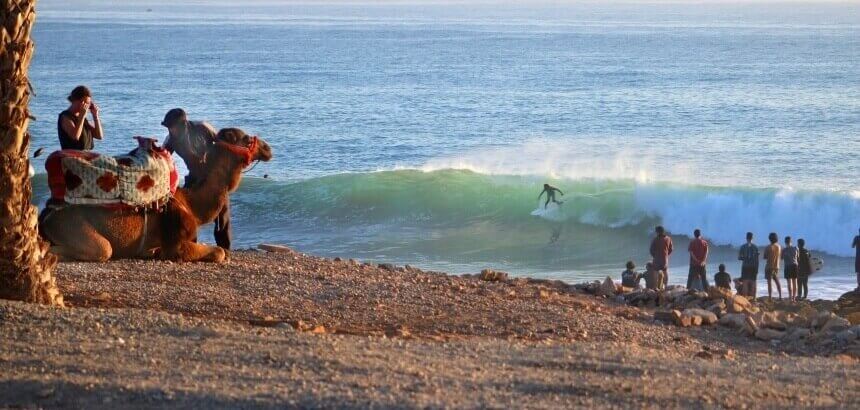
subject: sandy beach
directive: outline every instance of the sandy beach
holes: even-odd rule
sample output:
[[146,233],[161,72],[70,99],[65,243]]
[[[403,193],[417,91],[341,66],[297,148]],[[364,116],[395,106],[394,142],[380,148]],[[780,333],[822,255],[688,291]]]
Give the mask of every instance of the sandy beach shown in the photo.
[[5,370],[0,378],[0,406],[9,408],[294,407],[495,407],[556,408],[560,407],[739,408],[809,407],[854,408],[860,403],[856,350],[806,353],[749,337],[723,326],[681,328],[653,321],[650,312],[581,293],[569,284],[517,278],[489,282],[476,276],[452,276],[400,266],[363,264],[348,260],[331,260],[290,252],[238,251],[226,265],[138,261],[61,264],[56,275],[70,308],[53,309],[13,302],[0,302],[0,362]]

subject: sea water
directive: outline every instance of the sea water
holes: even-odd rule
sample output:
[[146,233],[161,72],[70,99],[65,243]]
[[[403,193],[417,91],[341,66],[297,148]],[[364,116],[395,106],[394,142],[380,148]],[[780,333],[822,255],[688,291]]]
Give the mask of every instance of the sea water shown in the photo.
[[[88,84],[101,109],[106,137],[95,144],[100,152],[119,153],[132,149],[135,134],[165,138],[162,117],[169,108],[184,107],[192,119],[209,121],[217,127],[238,126],[268,141],[276,158],[251,170],[232,199],[236,246],[249,247],[262,242],[285,243],[309,253],[400,263],[461,273],[492,267],[523,275],[578,281],[619,275],[627,259],[644,266],[654,225],[663,224],[676,239],[669,277],[672,283],[686,283],[688,235],[699,227],[713,245],[709,273],[721,262],[738,275],[737,247],[751,230],[762,247],[768,232],[805,238],[812,251],[825,259],[825,268],[811,278],[812,297],[834,297],[855,286],[851,242],[860,225],[860,7],[857,3],[786,3],[768,2],[687,4],[543,3],[348,3],[128,1],[118,2],[40,0],[35,30],[36,54],[31,67],[33,148],[57,149],[56,117],[67,105],[65,97],[76,84]],[[549,217],[534,216],[543,182],[562,188],[564,204]],[[36,177],[36,201],[43,203],[47,189],[43,174]]]

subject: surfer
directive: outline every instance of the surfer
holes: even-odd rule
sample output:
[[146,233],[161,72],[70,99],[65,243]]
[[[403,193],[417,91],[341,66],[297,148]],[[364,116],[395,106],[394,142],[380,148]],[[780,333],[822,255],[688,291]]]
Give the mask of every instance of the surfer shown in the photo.
[[538,200],[540,200],[544,193],[547,193],[547,199],[544,206],[545,210],[550,202],[555,203],[559,205],[563,204],[563,201],[556,201],[555,191],[559,192],[564,197],[564,193],[559,189],[548,184],[544,184],[543,191],[539,195]]
[[809,276],[813,273],[812,262],[812,255],[805,247],[805,240],[801,238],[797,240],[798,248],[798,264],[797,277],[798,285],[797,294],[798,300],[806,300],[808,296],[808,284]]
[[852,246],[855,250],[855,272],[857,276],[857,290],[860,291],[860,235],[854,237]]

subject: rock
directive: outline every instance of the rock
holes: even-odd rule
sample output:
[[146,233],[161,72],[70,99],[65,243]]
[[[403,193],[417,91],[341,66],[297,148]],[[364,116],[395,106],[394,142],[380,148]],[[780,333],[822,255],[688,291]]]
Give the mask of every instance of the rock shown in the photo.
[[674,323],[680,319],[681,313],[676,310],[659,310],[654,312],[654,320],[661,321],[667,323]]
[[732,293],[730,289],[725,289],[715,286],[711,286],[713,287],[709,287],[707,294],[709,299],[714,300],[727,300],[732,297]]
[[812,334],[810,330],[806,328],[798,327],[800,328],[793,328],[786,332],[785,339],[789,341],[795,341],[803,339],[809,338]]
[[739,313],[727,313],[718,319],[718,323],[721,325],[737,329],[745,328],[746,324],[746,320],[747,316],[743,314]]
[[855,313],[847,314],[846,319],[853,325],[860,325],[860,312],[853,312]]
[[858,336],[851,329],[847,329],[840,332],[836,333],[835,338],[839,342],[847,344],[855,340]]
[[542,289],[538,289],[535,293],[535,297],[539,299],[546,299],[550,297],[550,296],[549,292],[545,289],[541,288]]
[[269,244],[258,244],[258,248],[267,252],[274,253],[295,253],[295,251],[288,247],[283,245]]
[[707,310],[693,308],[695,309],[687,309],[682,313],[692,316],[700,318],[700,323],[706,325],[711,325],[716,324],[718,320],[717,315]]
[[[683,327],[690,327],[693,323],[693,317],[679,312],[679,315],[674,315],[673,313],[673,318],[675,318],[674,323],[676,326]],[[672,312],[678,312],[677,310]],[[701,324],[701,321],[698,322]]]
[[767,328],[779,330],[786,330],[786,324],[779,320],[776,313],[772,312],[759,312],[752,315],[751,316],[758,326],[763,328]]
[[378,265],[378,268],[388,271],[394,271],[397,269],[396,268],[393,264],[387,263],[383,263]]
[[755,333],[755,337],[761,340],[767,341],[774,340],[780,340],[785,336],[785,332],[783,332],[778,330],[765,328],[760,328]]
[[616,286],[611,277],[607,276],[606,278],[600,286],[597,291],[597,295],[602,296],[610,297],[615,295],[616,291]]
[[851,323],[846,319],[838,316],[834,316],[824,324],[821,330],[822,332],[833,333],[838,333],[847,330],[851,327]]
[[759,329],[759,328],[755,322],[749,315],[745,316],[745,325],[746,325],[745,329],[748,333],[753,334],[757,333]]
[[815,317],[812,322],[812,327],[819,329],[823,327],[828,321],[837,316],[833,313],[828,311],[820,311]]
[[690,324],[693,326],[701,326],[703,322],[703,318],[700,316],[693,316],[685,314],[682,315],[686,316],[690,318]]
[[749,310],[753,305],[744,297],[740,295],[735,295],[727,299],[728,303],[727,304],[728,311],[734,313],[742,313]]
[[507,281],[508,277],[508,273],[496,271],[489,269],[483,269],[480,274],[480,279],[485,281],[494,282],[502,282]]

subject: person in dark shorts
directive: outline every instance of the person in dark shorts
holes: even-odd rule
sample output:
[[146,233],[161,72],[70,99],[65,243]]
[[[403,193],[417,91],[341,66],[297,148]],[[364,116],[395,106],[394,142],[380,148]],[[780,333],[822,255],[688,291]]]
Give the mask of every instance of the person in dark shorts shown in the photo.
[[640,288],[640,282],[642,275],[635,271],[635,263],[629,260],[626,264],[626,270],[622,274],[622,286],[624,287],[638,289]]
[[855,271],[857,278],[857,286],[856,290],[860,292],[860,235],[854,237],[852,246],[855,250],[856,254],[855,255]]
[[[59,142],[62,149],[85,150],[92,150],[94,146],[94,139],[103,139],[103,133],[98,106],[93,100],[90,90],[85,86],[81,85],[74,88],[67,98],[70,103],[69,108],[59,114],[57,125]],[[88,112],[92,118],[92,124],[87,118]]]
[[782,258],[784,265],[784,277],[787,282],[789,298],[790,301],[795,301],[797,296],[798,263],[798,248],[792,245],[792,239],[789,235],[784,238],[785,242],[785,247],[782,251]]
[[715,274],[714,279],[715,286],[719,287],[724,289],[731,290],[732,279],[729,273],[726,272],[726,267],[724,264],[720,264],[718,268],[719,272]]
[[740,295],[756,298],[757,282],[757,276],[759,268],[759,249],[753,242],[753,233],[749,231],[746,235],[746,243],[740,247],[738,260],[742,261],[741,270],[741,288],[737,290]]
[[646,264],[646,272],[644,276],[646,284],[646,289],[656,290],[660,290],[664,289],[665,280],[665,276],[664,272],[656,267],[653,263],[650,262]]
[[[210,124],[202,121],[188,121],[185,111],[180,108],[175,108],[167,112],[161,124],[168,129],[169,134],[164,144],[164,148],[179,155],[185,163],[189,171],[185,179],[184,187],[189,188],[201,182],[205,176],[205,162],[208,145],[215,143],[216,131]],[[225,250],[229,250],[231,246],[232,236],[230,221],[230,209],[229,200],[219,213],[215,221],[214,237],[217,245]]]
[[778,274],[780,266],[782,249],[778,243],[778,235],[775,233],[770,233],[768,237],[770,244],[764,249],[763,259],[766,260],[765,273],[765,279],[767,280],[768,288],[768,298],[772,300],[772,283],[775,282],[778,293],[779,300],[782,300],[781,287]]
[[656,236],[652,241],[649,252],[653,259],[654,268],[663,272],[663,289],[668,285],[668,272],[669,258],[673,251],[673,243],[671,237],[667,235],[663,226],[657,226],[655,229]]
[[813,273],[812,264],[812,253],[805,248],[805,240],[801,238],[797,240],[798,246],[798,269],[797,273],[798,287],[797,295],[799,300],[806,300],[808,297],[808,283],[809,277]]
[[709,245],[707,241],[701,237],[701,230],[695,229],[693,234],[694,238],[690,243],[688,247],[688,252],[690,256],[689,270],[688,274],[687,289],[692,289],[700,291],[706,291],[709,285],[707,280],[706,265],[709,252]]

